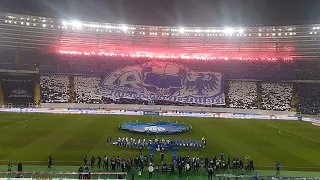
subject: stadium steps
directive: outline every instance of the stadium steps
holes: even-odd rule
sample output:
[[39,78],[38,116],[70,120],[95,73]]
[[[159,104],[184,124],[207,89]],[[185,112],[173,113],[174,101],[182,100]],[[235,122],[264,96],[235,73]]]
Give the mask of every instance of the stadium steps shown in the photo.
[[39,103],[40,102],[41,94],[40,96],[41,91],[40,86],[40,77],[38,76],[35,83],[35,88],[34,93],[35,91],[34,98],[35,103]]
[[74,80],[74,76],[69,76],[69,82],[70,96],[69,102],[71,103],[75,103],[75,91]]
[[3,95],[2,84],[0,80],[0,105],[3,105],[4,103],[4,99]]
[[290,111],[295,112],[296,112],[296,107],[298,95],[298,88],[296,84],[293,84],[293,93],[291,101],[290,110]]
[[258,102],[258,109],[262,109],[262,87],[261,82],[257,82],[257,96],[258,100],[257,98]]

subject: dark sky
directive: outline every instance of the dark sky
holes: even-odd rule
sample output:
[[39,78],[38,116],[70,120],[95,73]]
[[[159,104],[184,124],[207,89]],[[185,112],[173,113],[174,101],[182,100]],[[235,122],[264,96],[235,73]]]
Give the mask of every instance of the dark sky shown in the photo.
[[109,22],[135,24],[168,25],[185,26],[189,25],[194,26],[235,26],[264,25],[282,25],[316,23],[320,22],[320,0],[0,0],[0,10],[5,11],[57,17],[63,17],[68,19],[91,20],[99,20],[105,22]]

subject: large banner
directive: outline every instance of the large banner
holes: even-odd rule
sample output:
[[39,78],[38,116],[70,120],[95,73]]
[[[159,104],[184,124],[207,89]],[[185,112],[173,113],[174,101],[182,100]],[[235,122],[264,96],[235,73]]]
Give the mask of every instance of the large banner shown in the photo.
[[6,77],[1,77],[2,88],[3,92],[4,100],[6,103],[10,103],[20,105],[30,103],[34,103],[34,82],[33,77],[25,76],[4,76]]
[[140,99],[149,101],[160,100],[170,101],[184,103],[191,103],[213,105],[211,104],[220,105],[225,105],[224,82],[223,74],[216,72],[210,72],[209,67],[207,71],[196,71],[191,68],[181,64],[170,62],[155,62],[153,61],[138,65],[127,66],[107,73],[106,77],[101,81],[97,91],[98,94],[113,98],[119,98]]

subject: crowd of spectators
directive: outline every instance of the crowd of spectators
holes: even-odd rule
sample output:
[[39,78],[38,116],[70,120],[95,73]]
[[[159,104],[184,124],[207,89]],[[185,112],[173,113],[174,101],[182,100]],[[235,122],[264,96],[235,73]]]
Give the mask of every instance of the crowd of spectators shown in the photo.
[[[115,99],[98,94],[97,89],[101,78],[92,76],[74,76],[74,85],[75,101],[76,103],[99,104],[144,104],[146,105],[151,103],[147,100],[119,98]],[[226,95],[226,106],[231,108],[254,109],[258,108],[258,83],[249,81],[228,81]],[[289,111],[291,106],[291,102],[294,90],[292,83],[261,83],[261,108],[266,110]],[[68,76],[64,75],[43,75],[40,77],[41,93],[41,103],[65,103],[70,102],[70,87],[72,86]],[[297,101],[297,112],[305,114],[320,114],[320,84],[309,84],[305,83],[299,85],[298,90],[299,93]],[[151,104],[160,105],[191,106],[203,106],[205,105],[193,104],[185,104],[177,102],[173,102],[160,100],[154,100]]]
[[261,85],[262,99],[262,109],[269,110],[285,111],[289,111],[290,109],[291,102],[293,91],[293,85],[290,83],[262,83]]
[[69,102],[70,96],[69,77],[70,76],[60,75],[42,75],[40,76],[41,96],[41,102],[44,103],[65,103]]
[[97,104],[105,102],[102,100],[104,100],[102,95],[100,95],[96,92],[101,79],[100,77],[96,77],[78,76],[74,76],[75,97],[76,104],[77,103],[84,103]]
[[306,114],[310,114],[315,115],[320,114],[320,84],[310,83],[303,83],[298,85],[298,89],[297,108],[297,112],[299,113]]
[[229,81],[228,87],[228,91],[227,102],[228,106],[232,108],[252,109],[257,109],[258,105],[257,88],[257,84],[256,82],[236,81]]

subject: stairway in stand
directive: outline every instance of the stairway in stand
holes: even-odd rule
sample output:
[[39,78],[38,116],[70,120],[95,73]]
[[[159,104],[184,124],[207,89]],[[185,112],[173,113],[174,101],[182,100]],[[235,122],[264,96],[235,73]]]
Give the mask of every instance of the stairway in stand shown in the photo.
[[4,99],[3,95],[2,84],[0,80],[0,108],[3,104],[4,106]]
[[296,107],[298,95],[298,85],[297,83],[293,83],[293,93],[291,101],[290,110],[290,111],[295,112],[296,112]]
[[75,91],[74,80],[74,76],[69,76],[69,82],[70,96],[69,102],[71,103],[75,103]]
[[40,75],[38,74],[36,77],[35,83],[34,96],[34,100],[36,105],[38,105],[40,103],[41,95],[40,79]]

